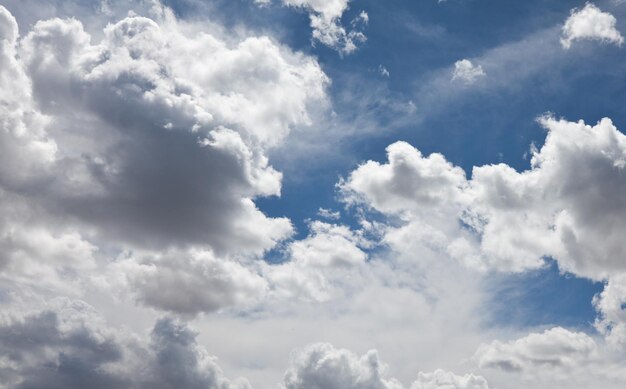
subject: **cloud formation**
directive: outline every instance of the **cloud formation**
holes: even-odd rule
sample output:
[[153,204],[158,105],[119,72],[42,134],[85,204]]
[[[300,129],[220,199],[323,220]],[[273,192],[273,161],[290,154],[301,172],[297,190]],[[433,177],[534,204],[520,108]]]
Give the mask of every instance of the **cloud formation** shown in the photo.
[[[341,20],[344,13],[348,8],[350,0],[281,0],[285,6],[304,9],[309,12],[311,29],[313,29],[312,36],[313,40],[321,43],[337,51],[341,54],[350,54],[357,50],[359,45],[368,40],[362,30],[369,23],[369,17],[367,13],[363,11],[352,20],[350,24],[353,29],[347,29],[342,25]],[[258,4],[265,5],[269,4],[272,0],[254,0]]]
[[122,255],[116,264],[110,266],[107,281],[111,289],[121,289],[121,293],[134,295],[137,301],[145,305],[166,311],[186,316],[193,316],[203,312],[212,312],[231,306],[245,307],[264,298],[269,284],[255,271],[253,266],[245,266],[235,260],[216,256],[212,251],[197,250],[173,250],[166,252],[136,252],[129,255]]
[[573,9],[569,17],[565,22],[562,28],[562,33],[561,44],[565,49],[569,49],[574,41],[581,40],[596,40],[604,42],[611,43],[621,46],[624,42],[624,38],[616,28],[616,19],[612,14],[602,11],[592,3],[587,3],[582,9]]
[[481,376],[477,376],[473,374],[467,374],[463,376],[459,376],[449,372],[440,369],[430,373],[424,373],[420,372],[416,381],[411,385],[410,389],[489,389],[487,381]]
[[[253,197],[280,195],[281,175],[268,165],[265,150],[280,143],[293,126],[308,124],[307,106],[323,102],[327,78],[314,61],[275,44],[267,37],[251,37],[232,47],[207,33],[188,37],[180,30],[175,19],[166,11],[159,23],[143,17],[132,16],[106,28],[102,42],[94,45],[79,21],[56,19],[37,23],[22,41],[20,55],[27,73],[22,89],[29,90],[32,82],[33,98],[51,120],[41,135],[29,135],[33,128],[20,137],[25,147],[46,144],[39,138],[52,138],[55,143],[36,162],[49,164],[45,185],[48,196],[40,200],[50,209],[70,215],[80,222],[96,228],[107,237],[147,246],[166,246],[204,242],[219,251],[246,250],[261,252],[291,234],[291,223],[283,218],[268,218],[255,208]],[[20,194],[37,197],[26,185],[34,186],[35,181],[21,183]],[[26,144],[26,136],[38,138]],[[262,225],[263,229],[250,229],[251,225]]]
[[[268,160],[295,133],[316,137],[313,115],[327,109],[329,80],[316,59],[293,50],[264,35],[247,32],[233,35],[180,19],[156,0],[142,3],[142,13],[127,12],[127,4],[108,2],[85,5],[112,20],[103,31],[95,31],[88,19],[49,19],[20,25],[4,7],[0,7],[0,306],[0,388],[251,388],[246,379],[227,380],[233,372],[285,388],[424,389],[485,389],[491,387],[562,387],[564,382],[620,388],[626,374],[621,365],[626,337],[624,258],[626,139],[608,118],[593,125],[545,116],[538,121],[548,130],[544,146],[532,149],[530,167],[523,172],[504,164],[475,167],[470,175],[439,153],[425,155],[405,141],[387,146],[387,162],[366,161],[338,184],[343,211],[314,207],[323,221],[306,219],[310,233],[296,238],[293,222],[269,205],[265,214],[257,205],[259,198],[282,194],[282,175]],[[604,291],[594,298],[596,334],[564,329],[489,329],[489,278],[544,267],[546,258],[556,259],[561,271],[606,282]],[[362,11],[349,26],[344,19],[350,1],[282,0],[283,5],[305,10],[310,16],[314,40],[347,55],[366,39],[361,30],[370,17]],[[457,62],[452,77],[462,88],[486,76],[482,67],[465,59]],[[591,38],[584,23],[573,22],[568,42]],[[614,31],[615,21],[599,10],[593,22]],[[87,303],[55,297],[83,298],[104,309],[106,319]],[[299,350],[280,383],[288,353]],[[550,35],[558,47],[558,32],[546,30],[532,39]],[[381,98],[357,99],[366,110]],[[451,90],[450,68],[438,74]],[[602,28],[599,39],[620,44]],[[479,60],[495,76],[496,62]],[[205,346],[219,354],[224,374]],[[387,367],[379,358],[374,347],[393,362]],[[54,2],[71,10],[82,2]],[[514,44],[496,58],[520,47]]]
[[38,22],[19,39],[17,21],[4,7],[0,7],[1,68],[0,193],[3,217],[0,223],[0,271],[7,281],[69,290],[81,270],[95,269],[101,251],[126,253],[110,269],[129,270],[112,278],[132,287],[140,301],[157,308],[187,314],[216,309],[263,295],[264,281],[229,256],[258,256],[294,233],[289,219],[266,217],[254,204],[255,197],[280,195],[282,175],[268,164],[267,151],[280,145],[293,128],[310,125],[309,109],[325,106],[328,79],[315,60],[277,44],[268,37],[248,37],[236,44],[180,24],[170,10],[154,3],[152,19],[134,15],[107,26],[97,44],[77,19],[52,19]]
[[494,367],[509,371],[533,370],[538,367],[544,367],[549,369],[568,368],[576,367],[593,357],[597,350],[596,342],[586,334],[579,332],[572,332],[560,327],[556,327],[540,333],[533,333],[523,338],[506,343],[495,341],[488,345],[484,345],[479,348],[474,357],[481,367]]
[[123,332],[113,332],[92,307],[83,302],[60,299],[52,302],[48,308],[19,318],[4,319],[0,327],[0,369],[1,387],[26,389],[38,387],[76,389],[85,387],[106,389],[125,388],[189,388],[250,389],[249,383],[244,380],[228,381],[207,351],[197,345],[196,334],[185,326],[169,318],[158,320],[151,333],[149,342],[134,338]]
[[[378,354],[375,350],[371,350],[360,357],[347,349],[338,349],[327,343],[312,344],[297,354],[290,369],[286,373],[284,379],[284,389],[401,389],[405,387],[394,378],[387,378],[385,371],[386,367],[380,360]],[[437,370],[431,373],[419,373],[417,380],[412,383],[409,389],[488,389],[487,381],[482,377],[471,374],[460,376],[441,370]]]
[[[549,132],[543,147],[533,152],[530,171],[518,172],[504,164],[474,167],[471,179],[467,179],[463,170],[450,164],[442,155],[435,154],[425,157],[410,145],[401,142],[388,146],[388,163],[367,162],[354,171],[341,186],[347,202],[364,204],[387,215],[400,217],[404,222],[403,226],[391,230],[390,236],[413,228],[415,240],[425,235],[432,242],[435,235],[443,250],[471,266],[517,271],[542,266],[544,257],[556,257],[562,269],[586,277],[599,280],[609,277],[613,272],[626,270],[620,260],[626,253],[626,247],[619,235],[626,227],[621,216],[626,210],[626,204],[621,195],[626,189],[623,171],[626,166],[626,136],[616,129],[609,119],[603,119],[596,126],[545,117],[539,121]],[[416,230],[430,229],[429,235],[415,234]]]
[[486,75],[481,65],[474,65],[469,59],[463,59],[455,62],[453,71],[452,76],[452,81],[458,80],[466,84],[471,84],[475,82]]
[[602,292],[594,298],[594,305],[599,315],[595,323],[596,328],[603,334],[610,345],[618,350],[623,350],[626,345],[626,275],[622,273],[612,275],[609,279]]
[[280,264],[265,267],[264,275],[271,282],[276,296],[284,298],[297,298],[316,301],[327,301],[337,294],[348,288],[352,274],[358,281],[359,270],[365,266],[368,255],[362,250],[370,244],[360,233],[352,231],[346,226],[316,221],[310,223],[310,234],[304,239],[292,242],[287,248],[289,261]]
[[284,380],[284,388],[289,389],[336,389],[343,388],[366,389],[398,389],[402,387],[396,380],[384,378],[383,368],[376,352],[372,350],[360,357],[345,349],[337,349],[329,344],[315,344],[302,351],[294,362],[294,364],[286,374]]

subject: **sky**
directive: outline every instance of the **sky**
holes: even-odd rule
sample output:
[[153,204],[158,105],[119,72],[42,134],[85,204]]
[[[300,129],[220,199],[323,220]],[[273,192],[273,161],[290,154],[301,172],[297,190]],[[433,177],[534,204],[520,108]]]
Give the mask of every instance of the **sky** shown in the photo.
[[622,388],[626,387],[626,112],[625,66],[626,1],[399,0],[0,0],[0,388],[189,389],[422,389]]

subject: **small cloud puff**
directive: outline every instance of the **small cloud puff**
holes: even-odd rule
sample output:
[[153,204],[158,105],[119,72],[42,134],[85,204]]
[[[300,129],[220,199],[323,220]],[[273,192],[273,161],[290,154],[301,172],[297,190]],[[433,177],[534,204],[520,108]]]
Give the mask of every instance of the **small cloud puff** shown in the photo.
[[466,84],[471,84],[475,82],[480,78],[486,75],[481,65],[474,65],[469,59],[463,59],[455,62],[452,77],[452,81],[459,80]]
[[333,211],[329,209],[323,208],[320,207],[318,210],[317,215],[323,218],[334,220],[338,220],[339,219],[341,215],[339,211]]
[[580,40],[599,40],[603,42],[612,43],[620,46],[624,43],[624,38],[616,28],[616,19],[612,14],[602,11],[592,3],[587,3],[583,9],[573,9],[570,16],[563,25],[561,43],[565,49],[569,49],[573,41]]

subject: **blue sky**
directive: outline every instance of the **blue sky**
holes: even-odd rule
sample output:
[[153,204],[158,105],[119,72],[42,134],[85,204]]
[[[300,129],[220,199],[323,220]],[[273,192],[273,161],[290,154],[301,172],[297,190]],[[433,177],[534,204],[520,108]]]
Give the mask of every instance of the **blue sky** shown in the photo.
[[626,5],[622,0],[595,1],[399,0],[50,0],[0,0],[0,307],[0,388],[58,387],[137,388],[429,389],[550,388],[623,388],[626,382],[626,247],[622,237],[626,229],[625,51]]

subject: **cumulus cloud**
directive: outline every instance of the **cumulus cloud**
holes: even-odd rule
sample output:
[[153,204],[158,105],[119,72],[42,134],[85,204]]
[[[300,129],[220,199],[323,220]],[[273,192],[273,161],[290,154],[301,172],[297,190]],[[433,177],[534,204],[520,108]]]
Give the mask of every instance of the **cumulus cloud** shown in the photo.
[[[603,387],[618,387],[623,381],[622,361],[626,318],[623,309],[626,300],[623,258],[626,247],[618,235],[626,229],[621,216],[626,213],[624,172],[626,156],[626,136],[617,129],[609,119],[603,119],[595,125],[544,116],[538,120],[548,131],[542,148],[533,147],[530,169],[520,172],[505,164],[474,167],[470,177],[437,153],[426,156],[404,141],[388,146],[386,163],[371,161],[363,163],[338,185],[347,204],[387,216],[382,241],[390,247],[397,258],[396,267],[413,266],[426,277],[437,277],[433,270],[440,266],[446,271],[455,268],[445,261],[457,261],[471,268],[481,270],[521,271],[544,266],[544,257],[556,258],[561,270],[595,280],[607,280],[606,289],[592,301],[599,315],[594,325],[605,338],[596,340],[590,335],[558,327],[505,342],[494,341],[479,348],[473,360],[481,368],[496,371],[494,384],[498,386],[510,381],[512,374],[535,387],[558,387],[574,381],[581,387],[592,387],[600,381]],[[436,298],[445,295],[445,288],[429,288]],[[412,281],[419,286],[420,277]]]
[[268,286],[266,281],[253,270],[253,266],[247,267],[234,260],[218,257],[210,251],[196,250],[183,251],[179,250],[171,250],[167,252],[137,252],[120,256],[115,264],[109,267],[109,273],[106,280],[114,289],[121,288],[120,292],[134,294],[139,302],[148,306],[182,315],[193,316],[203,312],[211,312],[230,306],[242,308],[260,300],[265,296]]
[[152,332],[150,348],[154,351],[153,371],[156,375],[146,387],[161,388],[209,388],[232,389],[252,389],[246,379],[240,379],[232,382],[224,377],[222,371],[217,365],[214,358],[209,355],[205,349],[199,346],[196,341],[197,334],[184,325],[180,324],[169,318],[158,320]]
[[592,3],[588,3],[581,9],[573,9],[569,17],[566,21],[562,28],[562,34],[561,43],[564,48],[569,49],[574,41],[581,40],[598,40],[603,42],[612,43],[620,46],[624,43],[624,38],[616,28],[616,19],[612,14],[602,11]]
[[603,291],[595,297],[593,303],[599,315],[595,322],[595,326],[601,334],[605,336],[607,343],[618,350],[623,349],[626,345],[626,276],[623,272],[622,274],[615,274],[611,276]]
[[538,367],[547,367],[551,369],[575,367],[594,356],[597,350],[596,342],[589,336],[581,332],[572,332],[560,327],[556,327],[540,333],[533,333],[525,337],[506,343],[495,341],[490,344],[480,346],[474,357],[481,367],[492,367],[511,371],[532,370]]
[[623,367],[623,351],[612,349],[612,345],[582,332],[571,331],[560,327],[556,327],[541,332],[531,333],[523,337],[505,342],[496,341],[480,346],[472,359],[489,373],[490,381],[499,386],[515,380],[520,382],[525,387],[559,387],[588,388],[592,387],[619,388],[623,386],[625,371]]
[[458,80],[466,84],[471,84],[475,82],[480,78],[485,77],[486,74],[483,69],[481,65],[474,65],[469,59],[463,59],[455,62],[454,67],[452,74],[452,81]]
[[[234,43],[180,24],[170,11],[156,3],[153,19],[133,15],[107,26],[97,43],[77,19],[54,19],[39,21],[19,39],[17,21],[4,7],[0,7],[0,206],[0,286],[11,291],[51,289],[80,297],[89,283],[131,293],[143,305],[188,316],[257,301],[264,297],[268,283],[253,269],[232,258],[257,257],[294,232],[287,218],[269,218],[256,208],[255,197],[280,195],[282,175],[269,165],[267,151],[280,145],[294,127],[310,125],[309,109],[326,105],[325,88],[329,81],[314,59],[294,52],[265,37],[250,37]],[[105,256],[122,252],[112,263]]]
[[466,185],[465,174],[462,169],[452,166],[443,155],[435,153],[429,156],[425,157],[417,150],[406,142],[396,142],[386,148],[389,163],[383,164],[373,161],[368,161],[351,173],[347,181],[342,184],[342,189],[351,191],[346,199],[349,202],[365,202],[381,212],[388,214],[405,214],[404,218],[410,219],[414,213],[429,212],[429,208],[439,210],[449,204],[455,204],[462,200],[462,188]]
[[[320,343],[307,346],[296,355],[290,368],[284,376],[284,389],[342,389],[346,388],[359,389],[403,389],[403,385],[395,379],[387,377],[386,367],[380,360],[378,354],[374,349],[360,356],[346,349],[339,349],[327,343]],[[420,372],[416,381],[411,384],[410,389],[488,389],[487,381],[483,377],[470,374],[459,376],[452,373],[439,369],[431,373]]]
[[[291,234],[291,223],[283,218],[267,218],[252,203],[256,196],[280,195],[281,175],[270,166],[264,151],[279,144],[294,126],[310,124],[307,109],[313,104],[323,104],[327,79],[315,61],[278,45],[265,37],[251,37],[233,46],[209,34],[185,35],[172,15],[167,12],[157,21],[137,16],[129,17],[106,28],[103,41],[94,45],[79,21],[54,19],[37,23],[21,42],[20,58],[28,76],[20,87],[28,91],[32,87],[34,100],[51,121],[34,142],[42,145],[42,139],[54,139],[54,147],[37,160],[51,165],[45,178],[46,197],[37,199],[53,210],[72,216],[77,221],[97,228],[103,236],[136,244],[169,246],[202,242],[219,251],[238,250],[263,251]],[[38,196],[23,185],[19,193],[33,197]]]
[[[134,252],[122,261],[129,273],[112,277],[132,286],[139,300],[156,308],[190,314],[248,301],[248,296],[262,296],[266,284],[253,272],[231,259],[230,255],[257,256],[293,234],[291,222],[285,218],[269,218],[256,208],[255,197],[280,195],[282,175],[269,165],[267,151],[280,145],[293,128],[310,125],[309,110],[325,106],[328,79],[314,59],[292,51],[263,36],[253,36],[234,42],[197,30],[191,25],[182,26],[168,9],[155,4],[152,19],[133,14],[106,27],[98,43],[76,19],[54,19],[39,21],[19,39],[17,21],[4,7],[0,7],[0,213],[0,274],[6,283],[69,289],[82,270],[93,270],[102,245],[105,252]],[[155,286],[163,281],[171,286],[165,289]],[[193,292],[181,298],[182,291]]]
[[[478,343],[473,332],[479,280],[453,260],[478,269],[522,270],[542,266],[545,255],[555,257],[563,269],[596,279],[610,278],[604,292],[593,302],[600,315],[595,325],[611,345],[621,347],[624,337],[624,282],[616,273],[625,272],[620,259],[626,251],[618,232],[623,231],[625,138],[607,119],[594,126],[543,117],[549,135],[544,146],[534,152],[530,169],[521,173],[505,165],[476,167],[470,178],[441,154],[424,155],[404,141],[388,146],[388,163],[366,162],[339,185],[346,202],[387,215],[385,223],[363,220],[360,231],[338,223],[339,213],[322,208],[318,214],[328,222],[310,221],[308,237],[286,242],[294,231],[289,219],[265,216],[254,203],[259,196],[280,196],[282,175],[272,167],[267,157],[295,128],[309,126],[313,109],[325,105],[328,80],[316,60],[261,36],[240,39],[202,32],[198,26],[182,23],[154,1],[156,13],[149,18],[132,14],[107,26],[102,35],[90,33],[75,19],[42,20],[19,36],[16,20],[0,6],[0,301],[4,307],[14,303],[0,321],[0,387],[103,388],[250,388],[246,380],[229,381],[187,326],[172,319],[158,320],[146,340],[102,322],[93,308],[81,302],[66,302],[22,315],[15,308],[25,299],[29,307],[42,296],[18,294],[16,284],[58,288],[65,294],[75,293],[73,282],[93,282],[77,294],[124,307],[111,315],[119,321],[134,300],[140,303],[124,321],[154,315],[154,309],[185,317],[219,311],[210,327],[225,317],[241,326],[212,334],[253,338],[256,345],[275,341],[277,328],[298,327],[316,317],[334,324],[341,313],[341,333],[368,343],[368,336],[390,328],[383,346],[393,350],[398,332],[407,331],[403,352],[413,353],[417,344],[435,349],[444,336],[453,349],[418,357],[437,367],[442,358],[450,359]],[[401,388],[372,350],[362,356],[325,344],[316,344],[301,351],[283,379],[284,388]],[[559,328],[510,342],[485,344],[476,357],[483,367],[524,372],[538,366],[570,367],[585,363],[597,350],[591,337]],[[348,54],[365,38],[359,30],[370,18],[362,12],[348,30],[340,23],[349,1],[283,0],[284,4],[309,11],[315,40]],[[410,388],[488,388],[485,378],[439,370],[419,374]],[[372,253],[369,232],[394,249],[392,255]],[[287,261],[275,264],[257,261],[266,251],[278,247]],[[470,63],[465,75],[454,79],[470,83],[485,75],[481,67]],[[271,341],[238,328],[258,329],[273,322]],[[285,323],[255,317],[285,312],[295,306]],[[267,366],[257,361],[246,361],[261,375]],[[249,323],[240,324],[240,309],[252,317]],[[370,320],[374,309],[381,320]],[[99,3],[108,14],[108,2]],[[117,302],[110,294],[119,291]]]
[[336,349],[331,344],[322,343],[312,345],[301,351],[296,357],[291,368],[286,373],[284,379],[284,389],[345,389],[349,388],[358,389],[402,389],[400,383],[393,379],[386,379],[384,372],[384,367],[380,361],[377,352],[372,350],[361,356],[344,349]]
[[39,180],[48,172],[56,156],[57,150],[57,145],[48,135],[44,129],[49,119],[36,109],[30,90],[30,82],[17,58],[18,26],[15,19],[6,8],[0,6],[0,86],[0,153],[0,186],[20,187]]
[[[350,0],[280,0],[286,6],[304,9],[309,12],[313,39],[337,51],[342,54],[349,54],[357,50],[358,46],[367,40],[366,36],[362,31],[369,21],[369,17],[367,13],[362,10],[350,23],[352,29],[347,29],[341,23],[342,16],[348,8]],[[269,4],[271,0],[254,0],[258,4],[265,5]]]
[[[533,154],[530,170],[519,173],[504,165],[486,166],[473,169],[473,193],[482,200],[472,208],[482,221],[477,222],[483,232],[483,247],[487,243],[502,253],[513,253],[514,248],[525,248],[529,256],[534,250],[536,256],[547,255],[556,258],[563,269],[585,277],[600,279],[608,277],[612,272],[626,270],[618,259],[626,253],[626,247],[618,235],[626,226],[618,215],[626,211],[626,203],[620,195],[626,188],[623,171],[626,166],[626,136],[618,130],[609,119],[603,119],[593,127],[581,121],[572,122],[545,117],[540,122],[549,131],[544,146]],[[497,229],[514,231],[517,237],[496,231]]]
[[282,264],[266,267],[265,274],[270,281],[276,295],[284,297],[300,298],[316,301],[326,301],[341,290],[346,289],[352,275],[357,276],[361,267],[366,263],[367,255],[362,249],[370,244],[359,232],[355,232],[346,226],[315,221],[310,224],[310,234],[304,239],[293,242],[287,248],[288,261]]
[[81,274],[96,269],[96,257],[99,249],[77,230],[63,225],[49,215],[45,210],[14,194],[0,189],[0,250],[0,287],[29,287],[48,291],[53,290],[71,294],[80,293]]
[[401,235],[405,238],[424,239],[435,243],[440,249],[472,266],[518,271],[542,266],[544,257],[549,256],[557,259],[562,269],[593,279],[606,279],[612,272],[626,270],[620,260],[626,253],[626,247],[619,234],[626,229],[622,215],[626,208],[622,194],[626,189],[623,171],[626,165],[626,137],[606,118],[594,126],[545,117],[539,121],[549,131],[544,146],[534,152],[530,170],[519,172],[504,164],[474,167],[471,179],[467,179],[463,171],[447,162],[443,156],[436,154],[426,157],[407,143],[395,143],[388,148],[388,163],[367,162],[354,171],[341,186],[346,201],[355,204],[364,204],[390,216],[400,217],[405,223],[388,231],[389,239],[410,230],[414,233]]
[[250,385],[244,380],[228,381],[213,359],[196,341],[196,334],[184,325],[167,318],[156,321],[149,341],[141,340],[122,331],[112,331],[92,307],[83,302],[60,299],[52,302],[48,308],[16,318],[5,318],[0,325],[0,376],[3,388],[33,388],[37,387],[75,389],[87,387],[108,389],[121,388],[202,388],[249,389]]

